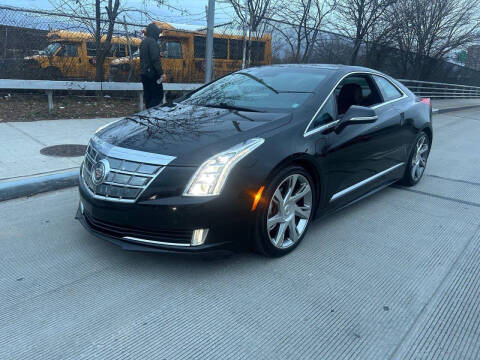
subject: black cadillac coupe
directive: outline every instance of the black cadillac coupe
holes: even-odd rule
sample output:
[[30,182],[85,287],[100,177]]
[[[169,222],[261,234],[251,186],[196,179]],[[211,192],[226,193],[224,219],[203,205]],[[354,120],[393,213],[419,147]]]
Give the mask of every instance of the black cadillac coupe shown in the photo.
[[279,65],[246,69],[227,75],[188,94],[178,100],[112,123],[98,130],[90,141],[80,173],[80,201],[77,217],[89,231],[129,250],[199,253],[252,248],[267,256],[281,256],[293,250],[305,235],[311,222],[396,182],[410,187],[419,182],[424,171],[432,142],[431,108],[429,99],[419,99],[402,84],[386,75],[367,68],[329,65]]

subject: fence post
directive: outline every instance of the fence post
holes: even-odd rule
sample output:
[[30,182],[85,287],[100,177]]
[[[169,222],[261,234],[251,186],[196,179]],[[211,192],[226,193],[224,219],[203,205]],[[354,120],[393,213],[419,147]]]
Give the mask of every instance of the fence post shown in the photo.
[[54,110],[53,99],[53,90],[47,90],[46,92],[48,99],[48,106],[49,112],[52,112]]
[[138,105],[139,111],[140,112],[144,110],[144,106],[143,91],[138,91],[139,103]]

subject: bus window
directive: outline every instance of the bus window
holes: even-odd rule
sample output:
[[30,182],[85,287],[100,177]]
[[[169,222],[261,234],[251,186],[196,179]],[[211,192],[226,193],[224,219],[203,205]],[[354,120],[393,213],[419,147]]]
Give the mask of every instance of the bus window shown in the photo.
[[60,50],[57,54],[57,56],[76,57],[78,56],[78,52],[77,45],[75,44],[63,44],[61,49]]
[[93,42],[86,42],[87,57],[88,56],[96,57],[96,44]]
[[194,39],[194,57],[197,58],[203,58],[205,57],[205,53],[206,41],[205,37],[195,36]]
[[230,59],[234,60],[238,60],[242,59],[243,51],[243,41],[241,40],[237,40],[231,39],[229,40],[230,46]]
[[213,41],[214,49],[214,57],[218,59],[227,59],[227,39],[214,38],[214,43]]
[[124,44],[119,44],[117,45],[118,47],[116,52],[116,56],[119,57],[123,57],[127,56],[126,45]]
[[255,62],[264,61],[265,45],[265,43],[261,41],[252,41],[251,44],[251,52],[252,60],[255,64]]
[[178,41],[167,41],[162,44],[162,52],[164,52],[164,57],[167,58],[182,58],[182,52],[181,43]]

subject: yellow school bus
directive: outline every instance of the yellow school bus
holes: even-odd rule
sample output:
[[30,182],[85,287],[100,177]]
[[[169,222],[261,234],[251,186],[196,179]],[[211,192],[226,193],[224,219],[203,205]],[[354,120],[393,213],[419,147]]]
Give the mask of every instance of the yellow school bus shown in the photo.
[[[169,82],[203,82],[205,74],[206,31],[188,31],[176,29],[169,23],[153,22],[162,30],[159,43],[162,53],[162,66]],[[243,36],[214,33],[214,77],[216,78],[237,70],[241,69],[243,50]],[[110,67],[109,81],[140,81],[140,61],[138,51],[134,56],[132,64],[129,57],[119,58],[112,61]],[[271,64],[271,36],[267,34],[261,38],[250,38],[251,50],[250,65],[264,65]],[[133,66],[132,77],[128,79],[131,65]]]
[[[53,80],[69,79],[70,80],[94,80],[96,72],[96,45],[94,36],[88,33],[59,30],[47,34],[49,45],[37,54],[24,59],[26,72],[34,78]],[[111,41],[112,45],[104,64],[105,76],[109,73],[109,64],[116,58],[129,56],[129,49],[126,37],[113,37]],[[132,53],[136,51],[140,45],[141,39],[137,38],[130,38],[130,46]],[[105,42],[106,36],[102,36],[101,42]]]

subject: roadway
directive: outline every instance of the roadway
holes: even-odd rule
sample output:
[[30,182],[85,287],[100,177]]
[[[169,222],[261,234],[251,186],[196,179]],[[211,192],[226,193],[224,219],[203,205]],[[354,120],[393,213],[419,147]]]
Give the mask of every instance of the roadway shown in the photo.
[[79,196],[74,188],[0,203],[0,359],[89,359],[93,358],[170,359],[289,359],[304,358],[327,359],[431,359],[448,358],[479,359],[480,353],[480,112],[478,108],[434,116],[434,143],[424,179],[416,188],[390,187],[312,226],[304,241],[292,254],[280,259],[266,259],[254,254],[240,254],[220,259],[125,252],[111,244],[89,235],[74,218]]

